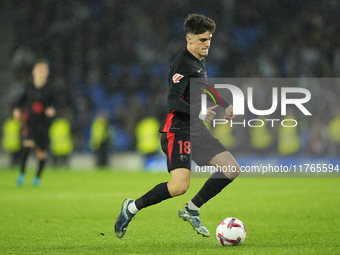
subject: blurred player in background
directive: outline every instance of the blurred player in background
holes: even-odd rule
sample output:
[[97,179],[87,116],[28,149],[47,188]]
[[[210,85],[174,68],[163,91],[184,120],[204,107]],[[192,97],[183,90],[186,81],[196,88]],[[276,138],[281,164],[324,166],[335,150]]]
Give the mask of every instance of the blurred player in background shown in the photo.
[[[203,121],[211,122],[216,114],[214,110],[217,105],[208,108],[205,116],[200,116],[201,104],[201,90],[190,84],[190,78],[206,78],[205,58],[209,51],[211,39],[216,27],[215,22],[210,18],[196,14],[192,14],[184,21],[184,32],[186,33],[187,47],[179,54],[170,67],[168,82],[169,82],[167,101],[170,111],[165,117],[160,127],[162,148],[167,157],[167,167],[172,177],[171,181],[158,184],[151,190],[136,200],[129,199],[124,200],[121,211],[115,223],[115,232],[118,238],[124,237],[128,224],[138,211],[144,208],[170,198],[184,194],[189,187],[190,179],[191,158],[200,166],[207,164],[220,167],[224,169],[230,167],[235,171],[217,172],[208,179],[201,189],[178,213],[182,219],[189,222],[197,233],[207,237],[211,235],[203,225],[199,217],[198,211],[202,205],[220,192],[237,177],[240,171],[240,167],[234,158],[220,142],[210,134]],[[220,104],[224,108],[227,118],[234,118],[232,105],[222,97]]]
[[33,180],[33,185],[38,186],[40,185],[40,178],[48,155],[47,151],[49,146],[49,141],[48,132],[52,119],[56,115],[56,111],[53,105],[55,102],[53,90],[51,84],[48,83],[49,69],[49,62],[44,59],[38,59],[35,63],[32,71],[33,81],[27,83],[22,94],[19,97],[15,103],[15,107],[13,113],[14,118],[23,120],[22,138],[23,137],[22,145],[23,149],[20,173],[17,179],[17,185],[20,186],[24,183],[27,159],[31,149],[34,149],[39,162],[35,178]]

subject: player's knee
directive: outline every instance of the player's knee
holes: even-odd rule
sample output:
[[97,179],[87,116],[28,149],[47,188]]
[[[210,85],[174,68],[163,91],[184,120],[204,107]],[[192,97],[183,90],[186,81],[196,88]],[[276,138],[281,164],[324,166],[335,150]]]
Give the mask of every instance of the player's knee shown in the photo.
[[234,179],[237,178],[241,171],[240,170],[239,168],[237,171],[231,173],[230,179]]
[[184,182],[182,183],[172,183],[174,184],[170,186],[170,190],[169,190],[172,197],[181,195],[185,194],[189,187],[189,183]]
[[42,151],[40,150],[36,152],[37,158],[40,160],[46,160],[47,158],[47,152],[46,151]]
[[34,141],[30,140],[23,140],[22,144],[23,142],[23,147],[34,148],[35,144]]
[[237,178],[241,171],[240,166],[237,164],[236,166],[232,166],[229,170],[224,172],[225,176],[229,179],[233,180],[233,179]]
[[184,184],[183,186],[183,184],[179,186],[177,191],[179,195],[182,195],[186,193],[189,187],[189,184]]

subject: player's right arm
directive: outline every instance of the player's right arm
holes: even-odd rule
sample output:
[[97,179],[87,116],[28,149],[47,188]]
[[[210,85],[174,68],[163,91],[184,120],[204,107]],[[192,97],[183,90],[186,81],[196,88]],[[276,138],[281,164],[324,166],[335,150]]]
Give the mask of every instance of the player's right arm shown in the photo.
[[192,73],[191,69],[189,65],[184,63],[178,68],[173,70],[169,78],[169,85],[167,99],[167,106],[171,109],[183,113],[198,117],[200,112],[200,109],[191,105],[185,101],[182,97],[187,86],[189,86],[190,78],[190,74]]
[[188,64],[183,64],[177,71],[172,72],[169,82],[169,87],[168,91],[167,104],[170,109],[173,109],[179,112],[189,114],[194,117],[198,117],[204,121],[209,123],[213,120],[216,113],[214,110],[217,106],[208,107],[206,116],[201,114],[200,115],[201,109],[193,106],[187,103],[182,97],[187,86],[189,86],[190,80],[190,74],[193,72]]

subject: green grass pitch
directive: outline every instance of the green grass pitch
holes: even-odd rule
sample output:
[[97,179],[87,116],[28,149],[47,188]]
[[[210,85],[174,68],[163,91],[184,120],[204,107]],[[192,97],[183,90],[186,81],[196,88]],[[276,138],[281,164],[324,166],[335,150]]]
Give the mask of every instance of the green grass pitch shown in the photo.
[[[122,201],[128,197],[137,198],[158,183],[170,180],[170,175],[166,173],[130,173],[119,171],[67,171],[47,169],[44,174],[41,187],[37,188],[30,185],[35,172],[28,171],[24,186],[19,188],[14,184],[18,171],[0,170],[0,254],[277,254],[340,254],[340,179],[292,178],[239,178],[200,209],[202,221],[211,233],[211,237],[207,238],[197,235],[189,224],[178,217],[177,212],[199,189],[206,179],[192,178],[189,190],[184,196],[171,199],[142,210],[132,221],[124,238],[118,239],[114,234],[114,222],[119,213]],[[247,229],[247,237],[243,245],[232,247],[223,247],[216,241],[215,232],[218,223],[223,219],[231,216],[236,217],[243,221]]]

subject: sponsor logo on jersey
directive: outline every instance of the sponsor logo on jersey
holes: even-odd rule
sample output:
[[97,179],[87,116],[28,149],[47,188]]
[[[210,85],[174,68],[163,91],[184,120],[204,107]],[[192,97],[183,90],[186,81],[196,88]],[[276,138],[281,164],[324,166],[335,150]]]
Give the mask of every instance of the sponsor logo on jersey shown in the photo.
[[200,73],[202,69],[198,69],[200,70],[197,70],[197,73]]
[[174,83],[179,83],[180,79],[184,77],[183,75],[177,73],[175,74],[174,74],[172,78]]

